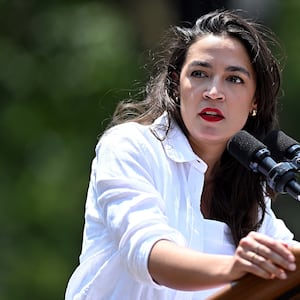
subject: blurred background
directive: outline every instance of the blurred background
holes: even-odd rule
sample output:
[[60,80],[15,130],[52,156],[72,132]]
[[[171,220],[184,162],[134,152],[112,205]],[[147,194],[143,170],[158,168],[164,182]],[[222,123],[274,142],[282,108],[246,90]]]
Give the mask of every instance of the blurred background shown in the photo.
[[[280,39],[287,57],[284,73],[282,104],[280,112],[281,128],[300,142],[300,135],[298,121],[300,109],[300,64],[299,55],[300,49],[299,28],[300,1],[294,0],[209,1],[149,0],[92,1],[86,0],[0,0],[0,120],[1,132],[0,165],[0,195],[1,199],[0,220],[1,229],[0,240],[0,300],[63,299],[67,281],[77,264],[80,253],[85,199],[91,163],[97,138],[105,127],[117,102],[143,84],[148,75],[145,68],[150,50],[155,48],[164,30],[171,25],[192,22],[203,13],[216,8],[242,8],[250,16],[270,26]],[[274,205],[276,212],[289,226],[300,241],[300,203],[288,196],[281,196]]]

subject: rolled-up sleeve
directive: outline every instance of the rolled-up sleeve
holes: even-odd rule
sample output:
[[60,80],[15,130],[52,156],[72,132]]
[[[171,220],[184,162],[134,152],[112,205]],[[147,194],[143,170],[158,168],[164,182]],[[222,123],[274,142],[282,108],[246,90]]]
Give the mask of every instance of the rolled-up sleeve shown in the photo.
[[156,182],[160,180],[160,169],[165,166],[158,165],[159,161],[155,159],[159,154],[143,134],[128,125],[128,130],[133,130],[131,134],[135,136],[134,143],[123,134],[117,130],[103,137],[96,149],[96,160],[94,166],[95,191],[97,195],[97,204],[101,212],[106,227],[118,250],[122,264],[135,279],[144,282],[153,282],[148,270],[148,257],[153,246],[158,240],[167,239],[181,245],[185,244],[184,237],[176,230],[168,225],[168,220],[165,214],[165,204],[162,196],[156,186]]

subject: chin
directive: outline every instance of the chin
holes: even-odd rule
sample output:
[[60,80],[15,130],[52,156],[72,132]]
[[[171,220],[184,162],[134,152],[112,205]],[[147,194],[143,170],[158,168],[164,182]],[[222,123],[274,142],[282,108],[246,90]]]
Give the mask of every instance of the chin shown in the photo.
[[197,140],[201,143],[212,144],[226,144],[230,138],[231,137],[223,134],[211,133],[211,132],[209,133],[205,132],[207,133],[202,133],[197,136]]
[[209,130],[202,131],[198,133],[198,137],[201,139],[209,140],[213,141],[217,141],[224,140],[229,137],[227,136],[229,135],[223,135],[225,134],[219,131],[220,130],[212,129],[207,129]]

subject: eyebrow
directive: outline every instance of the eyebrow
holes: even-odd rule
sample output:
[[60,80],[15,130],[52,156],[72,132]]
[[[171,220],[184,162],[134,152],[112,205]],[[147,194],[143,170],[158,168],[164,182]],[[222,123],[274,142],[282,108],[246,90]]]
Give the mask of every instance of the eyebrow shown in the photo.
[[[249,71],[243,67],[239,66],[229,66],[224,69],[227,71],[236,72],[240,72],[244,74],[250,78],[251,78],[251,75]],[[199,66],[207,68],[212,68],[212,65],[210,63],[203,61],[194,61],[189,65],[192,66]]]
[[249,77],[250,79],[251,77],[251,76],[250,72],[246,69],[242,67],[238,66],[230,66],[226,68],[226,70],[235,72],[236,71],[243,73]]

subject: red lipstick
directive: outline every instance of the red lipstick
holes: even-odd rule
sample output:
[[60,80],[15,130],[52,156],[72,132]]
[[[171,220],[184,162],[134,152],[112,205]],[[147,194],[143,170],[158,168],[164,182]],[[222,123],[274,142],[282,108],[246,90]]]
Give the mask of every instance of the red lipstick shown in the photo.
[[203,119],[209,122],[216,122],[220,121],[224,119],[224,117],[222,113],[219,109],[213,108],[204,108],[199,114]]

